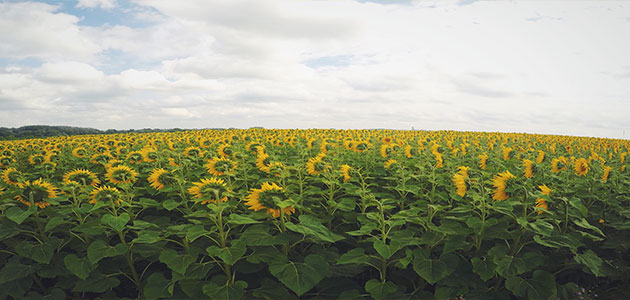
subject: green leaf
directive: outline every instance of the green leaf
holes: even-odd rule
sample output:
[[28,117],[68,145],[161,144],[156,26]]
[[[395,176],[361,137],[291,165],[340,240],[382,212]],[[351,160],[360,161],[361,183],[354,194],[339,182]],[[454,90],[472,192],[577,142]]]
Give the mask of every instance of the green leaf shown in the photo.
[[96,240],[90,244],[87,249],[87,257],[89,261],[93,264],[98,263],[101,259],[121,255],[127,252],[127,246],[123,244],[117,244],[114,248],[102,240]]
[[49,264],[54,254],[54,251],[58,245],[57,241],[53,239],[49,239],[47,243],[45,240],[42,244],[39,243],[33,244],[29,242],[22,242],[18,243],[15,247],[17,253],[21,256],[33,259],[35,261],[42,264]]
[[366,255],[363,248],[356,248],[347,252],[337,259],[337,264],[360,264],[367,263],[369,260],[369,256]]
[[464,235],[450,235],[444,245],[443,249],[442,254],[445,254],[453,252],[457,250],[467,250],[471,248],[473,244],[466,242],[466,236]]
[[86,292],[103,293],[106,291],[118,286],[121,283],[118,279],[112,276],[106,276],[100,273],[92,272],[88,278],[84,280],[78,280],[72,290],[74,292]]
[[245,290],[248,286],[247,282],[241,281],[237,281],[230,285],[228,285],[225,283],[221,283],[215,282],[219,280],[211,280],[211,282],[203,285],[203,293],[208,296],[213,300],[237,300],[242,298],[245,294]]
[[429,252],[423,249],[419,249],[414,252],[413,268],[416,273],[430,284],[434,284],[439,281],[445,278],[453,272],[457,266],[458,262],[457,256],[453,253],[449,253],[440,257],[440,259],[430,259]]
[[373,299],[380,300],[385,299],[389,295],[393,293],[398,289],[397,285],[390,281],[384,282],[374,279],[372,279],[365,283],[365,290],[371,295]]
[[534,222],[528,223],[529,228],[536,233],[547,237],[551,236],[554,230],[554,229],[553,225],[547,222],[540,219],[539,219]]
[[10,208],[5,211],[5,215],[6,217],[19,225],[37,210],[37,207],[33,205],[30,205],[26,211],[24,211],[16,206]]
[[222,248],[215,246],[211,246],[206,249],[207,253],[213,256],[221,258],[226,264],[230,265],[234,265],[245,253],[247,248],[244,243],[240,240],[233,240],[230,247]]
[[584,265],[597,277],[601,277],[606,275],[604,271],[605,264],[603,260],[598,256],[591,250],[589,250],[582,254],[575,254],[574,258],[576,262],[580,263]]
[[313,216],[307,215],[299,215],[300,224],[299,225],[291,223],[286,223],[286,227],[290,230],[300,233],[304,234],[305,236],[314,237],[318,240],[333,243],[340,240],[344,239],[344,237],[331,232],[329,229],[322,225],[320,220]]
[[548,299],[554,295],[556,291],[555,277],[550,273],[540,270],[534,271],[531,279],[527,279],[516,276],[512,276],[508,277],[505,283],[506,288],[514,293],[514,295],[531,300],[535,300]]
[[160,262],[165,263],[168,267],[170,269],[176,272],[181,274],[185,274],[186,270],[190,264],[196,261],[198,255],[192,251],[190,251],[184,254],[180,254],[176,251],[172,249],[168,249],[161,252],[159,258]]
[[156,273],[151,274],[147,280],[147,282],[144,286],[143,293],[147,300],[148,299],[169,298],[173,295],[169,291],[169,287],[171,282],[165,278],[163,274],[159,272],[154,272]]
[[20,231],[19,227],[12,222],[2,222],[4,223],[0,223],[0,241],[7,239],[19,234],[21,232]]
[[579,220],[573,220],[573,223],[580,227],[587,229],[590,229],[594,231],[603,237],[605,237],[604,233],[597,227],[594,226],[589,223],[586,219],[583,218]]
[[329,267],[324,258],[316,254],[310,254],[305,258],[304,263],[293,262],[289,261],[281,261],[272,262],[269,266],[270,273],[286,286],[300,296],[310,290],[328,274]]
[[283,244],[289,241],[285,235],[280,235],[274,236],[268,233],[268,227],[261,225],[253,225],[243,232],[243,233],[239,239],[243,241],[246,245],[251,246],[269,246]]
[[156,231],[144,230],[146,231],[142,231],[138,232],[138,237],[133,240],[132,239],[132,243],[148,244],[152,244],[157,242],[161,240],[160,233]]
[[509,276],[517,275],[522,274],[528,271],[528,267],[525,261],[521,258],[508,255],[504,255],[506,256],[498,257],[493,260],[496,265],[496,270],[498,274],[505,278]]
[[106,214],[101,217],[101,222],[104,224],[108,225],[116,231],[121,232],[130,219],[130,216],[126,213],[122,213],[122,214],[116,217],[110,214]]
[[91,270],[91,265],[87,258],[79,258],[73,254],[69,254],[64,257],[64,264],[74,275],[83,280],[87,279]]
[[0,284],[8,282],[28,276],[34,272],[32,265],[24,265],[19,262],[19,258],[13,256],[0,270]]
[[261,222],[250,217],[238,214],[230,214],[228,222],[231,224],[239,225],[254,224],[259,223]]
[[63,224],[65,221],[65,219],[64,218],[60,216],[55,216],[57,217],[53,217],[49,220],[48,221],[45,227],[45,232],[47,232],[53,229],[59,225]]
[[487,281],[494,276],[495,272],[495,268],[496,266],[491,260],[487,259],[483,260],[477,257],[475,257],[471,259],[471,260],[473,268],[473,272],[479,275],[480,277],[483,281]]
[[574,253],[576,253],[578,248],[584,245],[580,241],[571,235],[566,234],[562,235],[554,232],[550,237],[544,237],[536,235],[533,238],[537,243],[547,247],[554,248],[568,248]]
[[162,205],[166,210],[170,211],[176,208],[181,204],[177,202],[172,199],[168,199],[162,203]]
[[403,247],[406,245],[404,242],[400,242],[399,240],[392,240],[390,241],[390,245],[385,244],[382,240],[375,240],[373,243],[373,247],[383,258],[388,259]]
[[196,225],[189,227],[186,233],[186,238],[190,241],[188,242],[193,242],[200,237],[207,233],[203,225]]

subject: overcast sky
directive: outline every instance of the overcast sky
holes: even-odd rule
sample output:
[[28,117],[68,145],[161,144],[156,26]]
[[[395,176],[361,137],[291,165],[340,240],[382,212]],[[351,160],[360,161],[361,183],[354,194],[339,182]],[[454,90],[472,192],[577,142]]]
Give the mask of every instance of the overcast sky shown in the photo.
[[100,129],[249,127],[284,128],[374,128],[524,132],[623,138],[630,138],[630,1],[480,1],[258,0],[81,0],[69,1],[0,1],[0,126],[11,127],[40,124],[91,127]]

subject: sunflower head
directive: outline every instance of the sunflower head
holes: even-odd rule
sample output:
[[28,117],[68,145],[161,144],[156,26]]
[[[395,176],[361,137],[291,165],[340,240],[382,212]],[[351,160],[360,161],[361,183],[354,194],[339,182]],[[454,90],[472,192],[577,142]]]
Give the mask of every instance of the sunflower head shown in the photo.
[[47,182],[40,178],[31,182],[32,181],[25,181],[18,184],[18,187],[22,189],[21,194],[16,196],[16,199],[21,202],[28,206],[35,205],[41,208],[49,206],[50,204],[48,200],[57,196],[57,190],[55,186]]
[[603,169],[602,180],[603,182],[607,182],[609,178],[610,173],[612,169],[610,166],[605,166]]
[[135,164],[140,163],[144,161],[144,157],[142,152],[140,151],[132,151],[128,153],[126,157],[128,162]]
[[524,175],[526,178],[530,178],[533,177],[534,169],[533,171],[534,164],[533,166],[533,161],[526,159],[524,160],[523,161],[524,171]]
[[28,159],[30,164],[35,166],[42,165],[45,161],[46,163],[46,157],[42,154],[32,154],[34,155],[30,155]]
[[574,170],[576,175],[581,176],[585,176],[588,172],[590,168],[589,167],[587,163],[587,160],[583,158],[578,158],[580,159],[575,160],[574,165]]
[[171,172],[168,171],[162,168],[157,168],[152,170],[148,178],[147,179],[150,183],[151,186],[156,189],[159,190],[163,189],[167,184],[172,184],[175,180],[171,173]]
[[120,204],[122,201],[120,192],[115,187],[111,187],[106,185],[107,186],[96,187],[90,194],[90,199],[91,199],[89,203],[95,204],[97,202]]
[[235,161],[224,157],[218,158],[220,157],[215,157],[205,165],[209,173],[215,176],[219,176],[229,174],[233,174],[236,169],[238,165]]
[[217,151],[218,155],[222,157],[227,157],[233,154],[233,151],[230,145],[231,144],[222,144],[218,147]]
[[261,188],[255,188],[251,189],[249,194],[244,199],[246,207],[251,210],[257,211],[262,210],[266,210],[267,214],[268,214],[275,218],[279,217],[282,212],[288,215],[295,212],[295,209],[291,206],[280,208],[275,204],[285,198],[284,192],[283,188],[274,183],[264,182],[261,186]]
[[9,185],[13,185],[15,186],[19,185],[19,183],[23,181],[23,176],[21,172],[14,168],[9,168],[5,170],[4,170],[2,174],[2,178],[5,183]]
[[345,182],[349,181],[352,178],[349,173],[352,168],[348,165],[346,164],[344,164],[340,166],[340,170],[342,174],[344,181]]
[[506,192],[506,188],[508,187],[508,181],[516,177],[509,172],[510,171],[505,171],[494,176],[493,181],[493,185],[495,189],[493,196],[493,199],[497,201],[501,201],[505,200],[509,198],[509,196]]
[[184,155],[188,157],[203,157],[203,153],[200,148],[192,146],[187,148],[184,151]]
[[397,160],[393,159],[390,159],[384,163],[384,167],[387,169],[390,169],[393,165],[398,163]]
[[85,157],[88,153],[86,149],[83,147],[78,147],[73,149],[72,154],[76,157],[81,158]]
[[100,152],[95,154],[91,156],[90,161],[91,163],[96,164],[106,165],[108,163],[112,160],[113,160],[113,156],[111,155],[109,151],[105,151],[107,152]]
[[114,167],[109,168],[105,176],[111,184],[122,184],[135,182],[137,179],[138,173],[134,170],[127,166],[123,165],[119,165]]
[[309,159],[307,163],[306,162],[307,173],[311,175],[318,175],[322,173],[327,171],[330,166],[323,161],[323,160],[326,155],[327,154],[322,152],[315,157]]
[[71,181],[76,182],[84,186],[92,186],[96,187],[100,182],[97,175],[90,171],[83,169],[76,169],[66,173],[63,178],[63,184],[67,184]]
[[210,178],[205,178],[198,182],[193,183],[193,186],[188,189],[188,193],[192,195],[196,202],[201,201],[201,204],[223,202],[227,201],[227,195],[229,191],[228,187],[223,180],[215,177]]

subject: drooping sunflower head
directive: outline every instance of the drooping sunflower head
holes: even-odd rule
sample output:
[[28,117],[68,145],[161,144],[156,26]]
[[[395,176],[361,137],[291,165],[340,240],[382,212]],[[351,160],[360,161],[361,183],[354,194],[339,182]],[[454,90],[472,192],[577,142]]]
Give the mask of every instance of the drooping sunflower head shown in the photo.
[[359,153],[364,152],[370,149],[370,143],[365,141],[357,141],[353,146],[353,151]]
[[106,175],[105,175],[109,182],[113,184],[122,184],[136,182],[138,174],[136,171],[125,165],[119,165],[108,169]]
[[394,159],[390,159],[384,163],[384,167],[387,169],[390,169],[393,165],[398,163],[398,161]]
[[117,188],[108,186],[96,187],[90,194],[90,199],[91,199],[89,203],[94,204],[97,202],[120,204],[122,202],[120,193]]
[[10,165],[15,160],[12,157],[8,156],[0,156],[0,167],[4,167]]
[[217,151],[218,155],[222,157],[227,157],[233,154],[233,151],[230,145],[231,144],[222,144],[218,147]]
[[568,162],[566,158],[562,156],[552,159],[551,166],[552,164],[552,172],[556,173],[567,169]]
[[18,184],[18,185],[22,190],[21,194],[16,196],[17,200],[29,206],[31,205],[35,205],[41,208],[45,207],[50,206],[49,199],[57,196],[57,190],[55,186],[47,182],[40,178],[31,182],[32,181],[25,181]]
[[306,163],[307,173],[311,175],[318,175],[322,173],[327,171],[330,166],[323,161],[323,160],[326,155],[326,153],[321,152],[323,153],[320,153],[315,157],[310,158]]
[[15,186],[19,185],[19,183],[23,181],[23,176],[21,172],[14,168],[7,168],[2,174],[2,178],[5,183],[9,185],[13,185]]
[[348,165],[346,164],[344,164],[340,166],[340,170],[342,174],[344,181],[345,182],[349,181],[352,178],[349,173],[352,168]]
[[142,156],[143,154],[144,161],[149,162],[155,162],[158,158],[159,157],[158,153],[156,149],[151,147],[146,147],[141,150]]
[[609,178],[610,174],[610,173],[612,169],[610,166],[604,166],[603,169],[602,180],[603,182],[607,182]]
[[533,161],[526,159],[524,160],[523,161],[524,171],[524,175],[526,178],[530,178],[533,177],[534,169],[533,171],[534,164],[533,166]]
[[94,164],[98,164],[105,165],[112,160],[113,160],[113,156],[111,155],[109,151],[105,151],[107,152],[103,152],[97,153],[91,156],[90,161],[90,162]]
[[42,163],[46,162],[46,157],[42,154],[32,154],[34,155],[30,155],[28,159],[30,164],[34,166],[38,166],[44,164]]
[[459,166],[458,169],[458,173],[465,177],[466,178],[468,178],[468,171],[470,168],[471,167],[463,166]]
[[507,147],[503,147],[502,150],[503,159],[505,160],[509,160],[511,157],[510,155],[513,150],[512,148]]
[[88,170],[82,169],[76,169],[66,173],[63,178],[63,183],[68,184],[71,180],[85,186],[92,186],[96,187],[100,182],[97,175],[92,172]]
[[238,165],[235,161],[224,157],[218,158],[220,157],[215,157],[205,165],[209,173],[215,176],[219,176],[229,174],[233,174],[236,169]]
[[[283,188],[274,183],[264,182],[261,186],[261,188],[256,188],[250,189],[250,193],[245,198],[245,205],[251,210],[257,211],[265,209],[268,215],[269,214],[276,218],[280,216],[281,212],[279,208],[277,208],[276,202],[285,198],[284,192]],[[282,212],[288,215],[295,211],[294,207],[289,206],[282,209]]]
[[192,195],[196,202],[201,201],[201,204],[224,202],[228,200],[227,195],[229,191],[228,187],[223,180],[213,177],[211,178],[205,178],[198,182],[193,183],[193,186],[188,189],[188,193]]
[[187,148],[184,151],[184,155],[188,157],[203,157],[203,153],[200,148],[192,146]]
[[505,171],[507,172],[500,173],[496,175],[493,179],[493,185],[495,188],[494,194],[493,195],[493,199],[497,201],[501,201],[505,200],[509,198],[509,196],[506,192],[507,184],[509,179],[515,178],[514,174],[513,176],[509,171]]
[[545,152],[541,150],[536,150],[538,151],[538,155],[536,161],[536,163],[540,164],[541,163],[544,161],[545,156]]
[[574,170],[576,175],[581,176],[585,176],[588,172],[590,168],[589,167],[587,163],[587,160],[583,158],[578,158],[580,159],[575,160],[574,165]]
[[453,175],[452,179],[455,185],[457,195],[464,197],[467,189],[466,182],[466,177],[459,173],[457,173]]
[[484,170],[485,170],[487,166],[487,161],[488,157],[486,153],[484,153],[479,155],[478,156],[479,160],[480,158],[479,167]]
[[545,185],[540,185],[539,188],[541,190],[542,194],[546,195],[550,195],[551,191],[551,189]]
[[151,186],[156,189],[159,190],[163,189],[167,184],[172,184],[175,180],[171,173],[171,172],[168,171],[162,168],[155,168],[157,169],[153,169],[147,179],[150,183]]
[[132,151],[128,153],[126,157],[128,162],[135,164],[140,163],[144,161],[144,157],[142,152],[140,151]]
[[88,153],[86,149],[83,147],[78,147],[73,149],[72,154],[76,157],[81,158],[85,157]]

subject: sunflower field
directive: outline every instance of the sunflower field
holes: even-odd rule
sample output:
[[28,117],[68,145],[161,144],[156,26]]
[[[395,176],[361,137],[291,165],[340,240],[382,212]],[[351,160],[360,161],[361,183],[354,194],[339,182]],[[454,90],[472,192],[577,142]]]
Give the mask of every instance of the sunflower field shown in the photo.
[[440,131],[353,130],[248,130],[209,130],[166,133],[98,135],[7,141],[0,142],[0,299],[89,299],[102,298],[157,299],[161,298],[198,299],[575,299],[579,292],[585,300],[592,296],[583,289],[597,290],[601,299],[622,293],[630,282],[630,173],[629,140],[519,134]]

